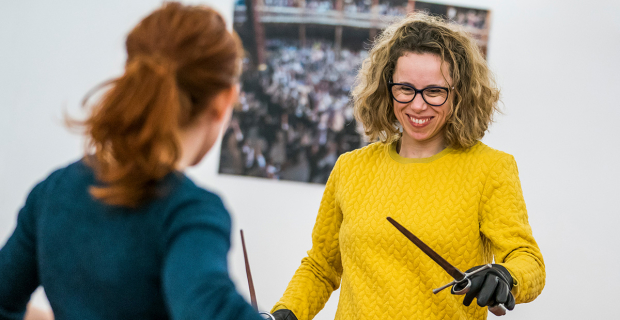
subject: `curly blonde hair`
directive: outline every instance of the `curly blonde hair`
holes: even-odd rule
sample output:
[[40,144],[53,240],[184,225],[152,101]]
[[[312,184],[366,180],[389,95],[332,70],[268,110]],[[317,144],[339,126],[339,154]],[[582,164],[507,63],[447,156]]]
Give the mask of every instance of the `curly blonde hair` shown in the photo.
[[394,106],[386,84],[391,81],[398,59],[408,53],[429,53],[438,55],[442,60],[442,64],[447,62],[454,87],[452,109],[446,123],[444,132],[447,145],[457,149],[464,149],[472,146],[483,137],[491,122],[494,114],[498,110],[499,90],[483,56],[474,39],[456,24],[447,22],[439,17],[418,12],[411,14],[387,27],[375,40],[367,58],[363,62],[352,91],[355,117],[363,126],[365,134],[371,142],[379,139],[384,143],[389,143],[400,139],[398,122],[393,110]]

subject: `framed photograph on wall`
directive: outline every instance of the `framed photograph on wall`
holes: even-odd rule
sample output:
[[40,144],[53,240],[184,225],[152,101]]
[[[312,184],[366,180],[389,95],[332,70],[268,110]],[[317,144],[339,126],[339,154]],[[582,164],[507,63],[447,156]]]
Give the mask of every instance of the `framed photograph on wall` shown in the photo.
[[486,10],[428,2],[404,0],[238,0],[235,5],[234,29],[242,39],[246,53],[243,65],[239,106],[233,113],[230,124],[223,137],[218,173],[324,184],[340,154],[362,147],[367,144],[354,118],[350,91],[361,63],[367,56],[372,39],[393,20],[415,10],[422,10],[444,17],[464,26],[466,30],[475,36],[483,53],[486,54],[489,30],[490,12]]

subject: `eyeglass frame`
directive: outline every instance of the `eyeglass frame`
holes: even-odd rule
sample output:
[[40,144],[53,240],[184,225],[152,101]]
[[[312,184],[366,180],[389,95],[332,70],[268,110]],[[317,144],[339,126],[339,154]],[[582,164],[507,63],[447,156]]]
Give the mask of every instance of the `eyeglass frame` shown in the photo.
[[[409,84],[403,83],[399,83],[387,82],[389,93],[392,99],[400,103],[409,103],[414,100],[418,93],[420,93],[424,102],[431,106],[438,107],[444,105],[447,101],[449,97],[451,89],[454,89],[454,87],[449,88],[445,87],[437,86],[432,86],[419,90],[413,86]],[[423,91],[428,89],[443,89],[447,91],[446,99],[443,103],[439,104],[432,104],[427,101],[424,97]],[[414,90],[414,94],[411,100],[406,102],[403,102],[396,99],[392,91],[392,87],[395,85],[403,85],[409,87]]]

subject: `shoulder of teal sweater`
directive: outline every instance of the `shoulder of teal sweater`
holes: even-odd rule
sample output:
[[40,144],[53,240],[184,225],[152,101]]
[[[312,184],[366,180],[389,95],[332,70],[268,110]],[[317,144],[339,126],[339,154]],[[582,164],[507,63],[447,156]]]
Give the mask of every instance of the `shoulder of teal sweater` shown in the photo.
[[224,207],[222,200],[218,195],[195,184],[193,180],[188,177],[184,174],[179,172],[174,172],[167,177],[168,183],[164,185],[164,188],[168,188],[168,196],[161,200],[168,202],[174,207],[183,206],[194,203],[201,203],[205,205],[217,207]]
[[176,179],[179,183],[169,192],[168,196],[158,199],[157,202],[153,203],[153,207],[157,207],[160,215],[163,215],[160,220],[162,223],[161,227],[167,235],[173,234],[185,227],[194,227],[198,225],[215,227],[224,232],[230,232],[231,218],[221,198],[216,194],[206,190],[196,185],[187,177],[181,174]]
[[77,162],[67,166],[53,170],[50,174],[43,179],[37,182],[29,192],[24,207],[29,208],[23,212],[30,212],[30,218],[34,218],[34,216],[38,215],[39,210],[36,209],[43,200],[44,202],[46,198],[55,197],[61,188],[57,188],[59,183],[63,183],[67,179],[67,175],[70,174],[71,168],[76,166]]
[[45,193],[54,191],[56,186],[60,183],[66,182],[73,178],[73,176],[83,174],[88,169],[83,163],[81,159],[70,164],[60,168],[55,169],[43,180],[38,183],[36,187],[38,187],[46,190]]

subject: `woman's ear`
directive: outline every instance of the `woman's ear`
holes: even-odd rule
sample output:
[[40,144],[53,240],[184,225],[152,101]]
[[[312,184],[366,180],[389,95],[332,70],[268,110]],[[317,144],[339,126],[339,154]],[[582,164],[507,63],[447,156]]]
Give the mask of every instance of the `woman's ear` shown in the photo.
[[238,84],[235,84],[226,89],[222,90],[216,95],[212,101],[212,105],[210,109],[210,115],[216,120],[220,120],[228,114],[238,99],[240,88]]

